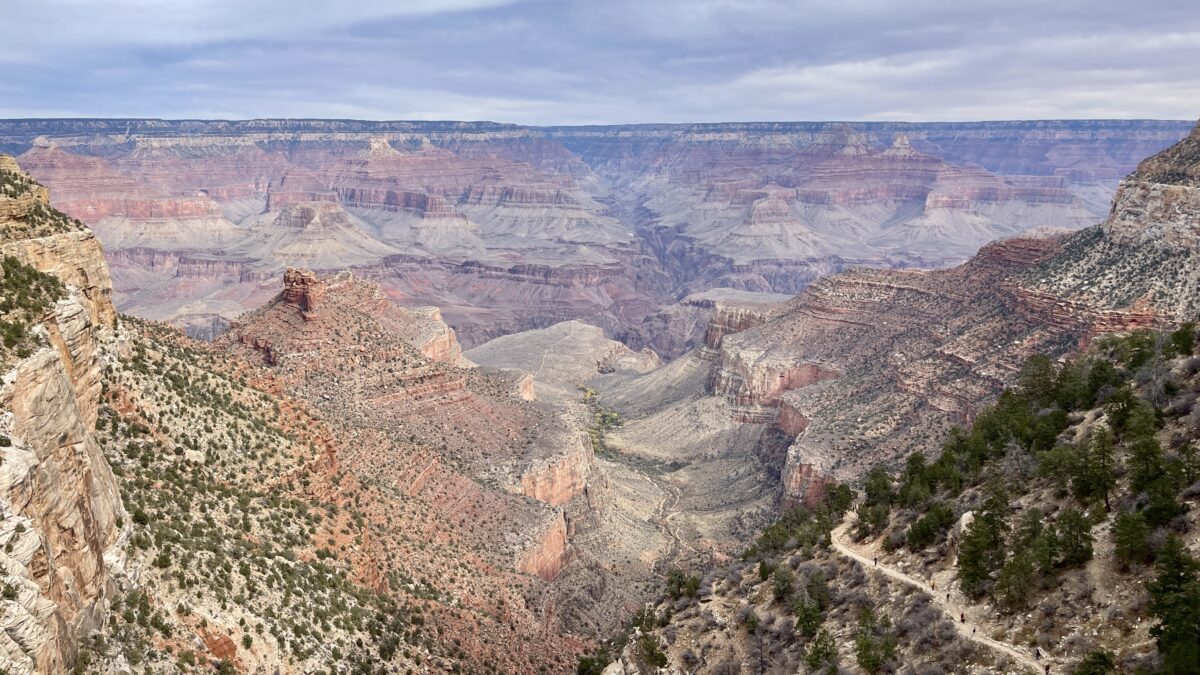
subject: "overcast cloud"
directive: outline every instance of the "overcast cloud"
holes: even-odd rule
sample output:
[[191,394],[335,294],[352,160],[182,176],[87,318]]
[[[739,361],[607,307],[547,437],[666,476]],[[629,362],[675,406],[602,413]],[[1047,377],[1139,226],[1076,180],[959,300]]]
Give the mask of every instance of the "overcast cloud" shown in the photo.
[[1195,118],[1200,115],[1200,3],[1195,0],[1092,1],[962,0],[355,0],[0,0],[0,118],[57,116],[198,118],[333,117],[376,119],[460,119],[545,124],[782,120],[962,120],[1037,118]]

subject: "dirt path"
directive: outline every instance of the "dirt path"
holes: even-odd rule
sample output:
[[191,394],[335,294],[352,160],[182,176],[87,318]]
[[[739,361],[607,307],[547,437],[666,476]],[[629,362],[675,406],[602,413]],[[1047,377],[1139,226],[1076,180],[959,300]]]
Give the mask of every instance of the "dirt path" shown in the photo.
[[678,528],[673,521],[674,517],[680,514],[678,504],[681,498],[681,489],[665,479],[660,483],[647,476],[649,480],[656,483],[666,494],[659,506],[657,516],[663,526],[664,531],[673,541],[672,557],[676,557],[684,549],[694,553],[699,552],[689,544],[680,536]]
[[[831,542],[835,551],[858,562],[866,571],[881,573],[902,583],[922,589],[931,596],[934,603],[945,613],[955,626],[960,636],[1007,656],[1019,664],[1038,674],[1043,673],[1045,664],[1057,665],[1044,655],[1042,661],[1035,660],[1032,654],[1013,645],[995,640],[984,635],[988,627],[975,622],[969,615],[965,624],[958,619],[962,614],[969,614],[969,606],[959,601],[961,594],[951,593],[949,601],[945,591],[936,591],[923,581],[886,564],[876,565],[873,552],[868,549],[867,554],[851,542],[847,532],[853,521],[848,518],[831,532]],[[1051,672],[1061,672],[1060,668]]]
[[681,490],[666,480],[657,480],[648,473],[641,471],[634,467],[629,467],[635,475],[651,484],[654,488],[662,493],[663,497],[656,506],[653,514],[648,520],[658,528],[671,542],[670,546],[659,562],[664,566],[676,563],[684,549],[696,553],[698,552],[680,536],[677,528],[672,521],[673,517],[679,513],[677,506],[681,496]]

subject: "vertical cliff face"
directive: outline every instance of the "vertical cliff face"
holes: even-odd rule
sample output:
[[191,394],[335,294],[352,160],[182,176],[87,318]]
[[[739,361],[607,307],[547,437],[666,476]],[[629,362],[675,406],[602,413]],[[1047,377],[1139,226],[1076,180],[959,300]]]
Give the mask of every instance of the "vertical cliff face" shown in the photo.
[[[0,192],[0,255],[5,256],[5,274],[33,274],[33,269],[58,279],[63,285],[35,315],[3,317],[9,324],[27,319],[23,329],[30,340],[13,351],[5,350],[5,371],[0,388],[0,434],[9,441],[0,450],[0,562],[4,599],[0,601],[0,668],[13,672],[63,672],[74,661],[80,639],[102,624],[114,577],[123,562],[119,542],[124,514],[114,478],[93,435],[98,412],[104,351],[111,337],[114,317],[108,273],[98,241],[87,229],[49,209],[44,189],[27,183],[10,158],[0,158],[0,176],[7,188]],[[21,297],[14,284],[5,284],[6,301]]]

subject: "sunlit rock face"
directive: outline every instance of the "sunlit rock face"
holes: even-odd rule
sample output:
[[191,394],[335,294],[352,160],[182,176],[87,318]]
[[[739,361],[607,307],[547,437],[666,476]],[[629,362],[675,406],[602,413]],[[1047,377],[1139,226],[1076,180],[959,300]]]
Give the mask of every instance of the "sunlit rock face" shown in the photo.
[[392,299],[410,306],[438,305],[466,348],[504,334],[583,317],[637,347],[650,346],[673,358],[697,342],[672,340],[667,329],[704,325],[705,319],[661,310],[690,294],[716,287],[793,295],[821,277],[860,263],[879,267],[946,266],[965,260],[986,242],[1036,228],[1078,229],[1103,220],[1113,186],[1142,159],[1186,135],[1187,123],[1146,121],[966,123],[962,124],[806,123],[533,128],[499,124],[308,121],[211,122],[15,120],[0,122],[0,147],[19,154],[19,163],[52,189],[55,205],[94,228],[110,256],[117,307],[145,317],[176,321],[200,337],[214,337],[225,321],[272,298],[278,273],[291,266],[326,272],[352,269],[377,281]]

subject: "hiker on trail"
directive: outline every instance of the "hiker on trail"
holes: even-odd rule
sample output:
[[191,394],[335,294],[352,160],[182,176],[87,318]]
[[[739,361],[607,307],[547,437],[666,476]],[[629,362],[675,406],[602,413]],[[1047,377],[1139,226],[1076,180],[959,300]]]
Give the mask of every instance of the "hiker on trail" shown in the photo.
[[976,633],[976,627],[973,627],[972,630],[972,635],[975,635]]
[[1034,654],[1035,660],[1040,660],[1041,656],[1040,649],[1036,648]]
[[965,623],[965,613],[960,613],[960,621],[961,623]]
[[946,601],[948,602],[950,599],[950,595],[951,595],[950,591],[947,591],[946,594]]
[[877,567],[878,565],[878,560],[877,556],[873,558],[874,566]]
[[1045,666],[1045,674],[1048,675],[1050,674],[1050,665],[1048,664],[1046,665]]
[[936,584],[935,582],[931,580],[931,590],[936,590]]

